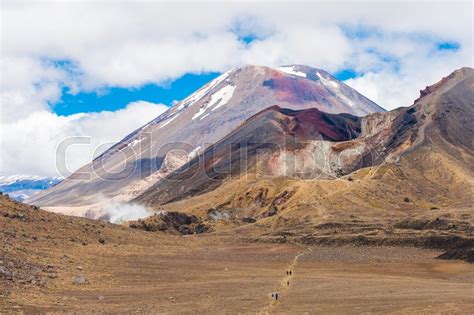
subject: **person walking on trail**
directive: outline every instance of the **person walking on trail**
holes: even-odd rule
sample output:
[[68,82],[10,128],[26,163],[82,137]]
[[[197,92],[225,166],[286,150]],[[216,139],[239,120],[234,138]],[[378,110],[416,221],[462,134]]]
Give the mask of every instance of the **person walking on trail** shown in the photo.
[[287,281],[287,286],[289,286],[289,281]]
[[278,293],[276,293],[275,296],[275,300],[278,300]]
[[292,271],[290,269],[289,273],[290,277],[292,275]]

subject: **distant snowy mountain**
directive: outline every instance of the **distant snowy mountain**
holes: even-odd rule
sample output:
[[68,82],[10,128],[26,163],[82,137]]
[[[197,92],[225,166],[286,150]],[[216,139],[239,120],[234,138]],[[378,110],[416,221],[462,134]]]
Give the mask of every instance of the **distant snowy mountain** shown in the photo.
[[30,176],[22,175],[4,176],[0,175],[0,192],[7,194],[11,197],[17,200],[22,201],[34,195],[43,190],[45,190],[57,184],[61,179],[53,177],[48,177]]

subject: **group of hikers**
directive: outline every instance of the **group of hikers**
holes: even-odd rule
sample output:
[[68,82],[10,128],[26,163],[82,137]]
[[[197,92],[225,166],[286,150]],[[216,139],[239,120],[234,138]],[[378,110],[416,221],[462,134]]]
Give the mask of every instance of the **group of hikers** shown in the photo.
[[[273,292],[271,295],[272,298],[276,300],[278,300],[279,295],[278,292]],[[291,276],[292,274],[292,270],[287,270],[286,273],[287,276]],[[289,282],[290,283],[288,279],[287,284],[287,286],[289,286]]]
[[[287,276],[291,276],[292,274],[292,270],[287,270],[286,272]],[[289,279],[287,282],[287,286],[289,286]]]

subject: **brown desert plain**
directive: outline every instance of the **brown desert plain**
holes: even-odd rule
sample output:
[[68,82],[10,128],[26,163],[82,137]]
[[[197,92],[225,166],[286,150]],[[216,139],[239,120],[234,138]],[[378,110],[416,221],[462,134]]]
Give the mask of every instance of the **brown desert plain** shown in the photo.
[[[3,239],[0,259],[3,272],[10,272],[10,278],[1,278],[0,313],[190,313],[196,312],[215,313],[297,313],[301,312],[318,313],[471,313],[474,306],[474,266],[466,262],[435,259],[442,251],[400,246],[303,245],[299,244],[255,243],[253,239],[244,235],[223,233],[186,236],[163,235],[91,220],[54,214],[15,202],[2,196],[0,203],[0,224]],[[280,292],[278,301],[271,299],[271,292]],[[287,270],[293,271],[291,277],[286,274]]]

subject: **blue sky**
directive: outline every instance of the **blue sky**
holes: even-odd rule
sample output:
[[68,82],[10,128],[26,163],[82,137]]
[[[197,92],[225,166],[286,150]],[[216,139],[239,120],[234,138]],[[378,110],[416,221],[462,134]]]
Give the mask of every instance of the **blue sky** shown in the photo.
[[205,74],[187,74],[174,81],[162,85],[152,84],[147,84],[137,88],[124,88],[114,87],[97,91],[87,92],[82,92],[72,95],[67,87],[62,88],[62,96],[59,101],[50,105],[55,113],[59,115],[68,115],[83,112],[87,112],[114,111],[120,109],[125,108],[127,104],[137,101],[147,101],[153,103],[161,103],[167,105],[172,105],[173,101],[182,99],[219,75],[219,73],[214,72]]
[[460,48],[460,44],[454,41],[447,41],[445,42],[439,42],[437,45],[437,50],[444,51],[452,51],[454,52],[459,50]]
[[[218,76],[221,73],[214,72],[202,74],[187,74],[174,81],[161,85],[153,84],[149,84],[136,88],[122,88],[116,87],[95,91],[72,94],[67,86],[62,88],[62,95],[59,101],[51,104],[50,105],[55,113],[64,116],[82,112],[87,113],[105,111],[113,111],[124,108],[130,103],[136,101],[146,101],[154,103],[161,103],[170,106],[176,101],[181,100],[198,89],[205,84]],[[345,69],[332,74],[340,80],[345,80],[357,77],[358,73],[352,69]]]

